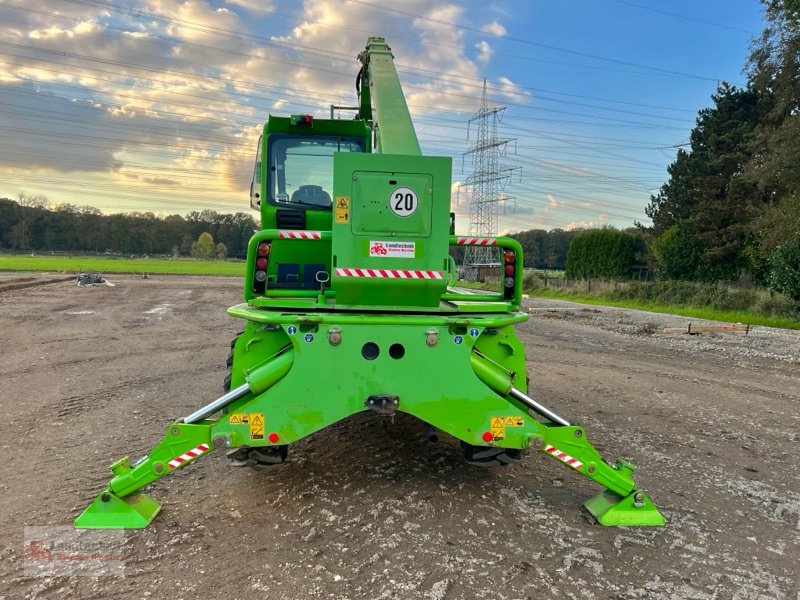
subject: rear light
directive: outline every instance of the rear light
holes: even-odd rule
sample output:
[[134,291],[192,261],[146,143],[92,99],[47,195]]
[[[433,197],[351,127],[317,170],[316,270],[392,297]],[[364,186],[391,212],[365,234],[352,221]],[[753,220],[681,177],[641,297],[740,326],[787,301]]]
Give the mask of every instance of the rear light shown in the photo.
[[300,126],[309,127],[313,126],[313,116],[309,114],[301,115],[297,114],[295,115],[291,115],[290,120],[290,125],[295,126]]
[[482,436],[483,441],[485,442],[489,442],[493,441],[493,436],[491,432],[484,432]]
[[515,289],[516,259],[516,253],[511,250],[506,250],[503,252],[504,262],[504,273],[505,277],[503,282],[504,286],[504,298],[509,299],[513,297]]
[[270,242],[265,241],[258,243],[256,250],[255,269],[254,276],[253,289],[256,294],[263,294],[266,289],[268,262],[268,257],[270,253]]

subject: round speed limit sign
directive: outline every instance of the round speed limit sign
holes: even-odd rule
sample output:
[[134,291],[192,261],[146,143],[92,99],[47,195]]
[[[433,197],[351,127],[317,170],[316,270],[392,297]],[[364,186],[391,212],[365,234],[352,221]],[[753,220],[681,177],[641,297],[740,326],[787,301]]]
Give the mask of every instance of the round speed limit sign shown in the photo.
[[389,204],[391,209],[397,216],[406,217],[411,215],[418,209],[418,198],[416,192],[409,188],[403,187],[395,189],[390,195]]

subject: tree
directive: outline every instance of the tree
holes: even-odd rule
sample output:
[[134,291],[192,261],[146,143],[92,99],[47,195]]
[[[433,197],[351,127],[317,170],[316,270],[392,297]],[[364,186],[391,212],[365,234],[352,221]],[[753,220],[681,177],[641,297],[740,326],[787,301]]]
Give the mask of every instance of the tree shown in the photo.
[[571,244],[566,259],[566,276],[570,278],[591,278],[595,277],[616,279],[630,277],[637,253],[641,251],[643,244],[641,238],[633,235],[610,228],[584,231],[575,236]]
[[763,117],[760,121],[754,146],[754,159],[748,167],[749,173],[754,176],[760,189],[770,201],[779,200],[800,191],[800,171],[797,167],[800,162],[800,4],[792,0],[763,0],[766,25],[761,36],[753,45],[746,69],[752,86],[765,100]]
[[741,270],[748,266],[745,249],[752,228],[751,220],[763,210],[764,202],[753,180],[747,176],[745,167],[752,158],[756,128],[763,110],[762,94],[754,89],[741,89],[723,82],[712,97],[715,106],[699,111],[696,127],[691,131],[689,151],[680,150],[675,161],[667,168],[670,177],[644,211],[653,221],[652,235],[658,239],[673,226],[678,226],[679,235],[674,231],[667,236],[662,244],[684,242],[690,245],[681,253],[685,258],[699,253],[693,270],[681,272],[683,278],[708,280],[735,279]]
[[46,196],[42,195],[29,195],[21,191],[18,195],[17,203],[20,208],[18,220],[12,231],[12,242],[15,248],[22,249],[30,248],[33,241],[33,236],[31,230],[43,211],[49,207],[49,202]]
[[[249,240],[256,228],[256,222],[247,213],[221,214],[207,210],[191,213],[188,218],[173,214],[162,219],[149,212],[105,215],[94,207],[60,203],[51,208],[45,196],[31,196],[21,192],[17,201],[0,198],[0,248],[28,249],[32,247],[44,250],[108,251],[129,254],[191,254],[202,232],[211,235],[212,239],[208,256],[241,256],[245,254]],[[201,251],[207,247],[201,243]]]
[[771,288],[790,297],[800,304],[800,232],[798,232],[793,239],[778,247],[773,256],[769,282]]
[[196,242],[192,243],[191,254],[192,256],[198,258],[210,258],[213,256],[215,248],[213,236],[207,232],[202,232],[199,236]]
[[574,230],[568,231],[557,229],[547,231],[538,229],[519,232],[510,236],[519,241],[523,248],[525,267],[560,269],[565,268],[567,252],[573,239],[579,232]]
[[661,279],[678,280],[693,279],[699,263],[702,249],[696,237],[683,229],[680,224],[674,224],[652,241],[651,250],[656,262],[656,273]]

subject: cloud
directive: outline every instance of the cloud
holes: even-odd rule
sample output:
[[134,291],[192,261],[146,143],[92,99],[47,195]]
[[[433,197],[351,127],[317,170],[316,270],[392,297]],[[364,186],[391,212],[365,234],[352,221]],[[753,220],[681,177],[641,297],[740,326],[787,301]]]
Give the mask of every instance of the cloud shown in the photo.
[[257,13],[268,13],[274,11],[274,3],[269,0],[225,0],[227,4],[233,5],[245,9],[250,12]]
[[201,0],[146,0],[145,5],[146,11],[165,18],[159,25],[167,34],[182,39],[192,41],[204,41],[219,42],[218,31],[237,30],[240,26],[238,14],[224,7],[215,8]]
[[566,223],[563,227],[565,230],[582,229],[587,229],[600,228],[608,225],[608,214],[604,213],[598,213],[593,220],[574,221]]
[[480,30],[484,32],[494,36],[500,37],[504,36],[507,32],[506,28],[497,21],[496,20],[482,26]]
[[148,177],[143,179],[144,182],[158,186],[175,186],[180,185],[180,182],[176,180],[162,177]]
[[474,46],[479,50],[477,57],[478,62],[484,65],[488,64],[492,54],[493,50],[489,43],[485,41],[481,41]]
[[[454,110],[460,119],[478,108],[482,71],[491,60],[493,47],[451,24],[468,22],[473,8],[455,1],[432,4],[427,0],[409,0],[403,4],[404,15],[358,3],[324,0],[303,0],[296,27],[267,39],[257,20],[275,9],[275,1],[247,0],[133,0],[98,7],[90,3],[62,3],[55,13],[49,0],[26,0],[25,5],[0,5],[0,19],[4,24],[4,43],[17,44],[13,56],[0,66],[0,129],[14,141],[0,149],[0,178],[6,185],[22,173],[42,181],[96,174],[100,192],[115,186],[147,202],[160,188],[174,201],[208,205],[248,189],[257,139],[267,113],[313,112],[327,115],[329,104],[355,104],[353,84],[358,65],[355,58],[370,32],[386,32],[413,116],[422,118],[417,124],[418,133],[432,138],[437,154],[457,153],[452,125],[425,123],[424,117],[443,116],[443,109]],[[511,99],[528,97],[513,80],[496,76],[491,95]],[[462,189],[462,200],[455,208],[466,223],[468,206]],[[499,35],[506,30],[494,20],[485,30]],[[393,8],[391,0],[375,0],[380,7]],[[77,202],[72,196],[52,200]]]
[[497,78],[498,86],[495,88],[498,94],[516,103],[524,103],[530,98],[531,94],[520,86],[505,76],[501,76]]
[[4,144],[0,152],[0,161],[4,168],[29,171],[39,169],[63,171],[109,171],[118,169],[121,165],[113,155],[126,142],[126,135],[122,134],[115,142],[104,141],[104,145],[90,141],[91,132],[111,123],[114,119],[107,111],[87,101],[76,101],[40,91],[30,82],[0,83],[0,95],[3,99],[3,108],[0,112],[0,129],[11,143]]

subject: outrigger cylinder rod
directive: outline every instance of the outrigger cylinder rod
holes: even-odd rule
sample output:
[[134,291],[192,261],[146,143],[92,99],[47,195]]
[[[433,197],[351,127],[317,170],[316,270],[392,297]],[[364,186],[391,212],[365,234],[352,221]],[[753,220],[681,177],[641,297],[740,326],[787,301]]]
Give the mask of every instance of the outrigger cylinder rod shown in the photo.
[[570,422],[528,396],[519,390],[512,387],[509,393],[510,395],[537,413],[542,415],[551,421],[564,426],[571,426]]
[[477,376],[487,385],[503,397],[511,396],[532,410],[553,422],[563,426],[571,426],[570,422],[519,390],[513,387],[513,374],[491,359],[473,347],[470,357],[472,366]]
[[184,418],[183,422],[189,424],[196,423],[207,418],[226,407],[234,401],[245,395],[251,391],[249,383],[245,383],[222,396],[207,405]]
[[294,355],[291,344],[287,344],[272,356],[256,367],[246,372],[245,377],[246,382],[181,420],[187,424],[193,424],[203,420],[226,407],[251,392],[256,395],[260,394],[283,378],[290,369],[294,360]]

